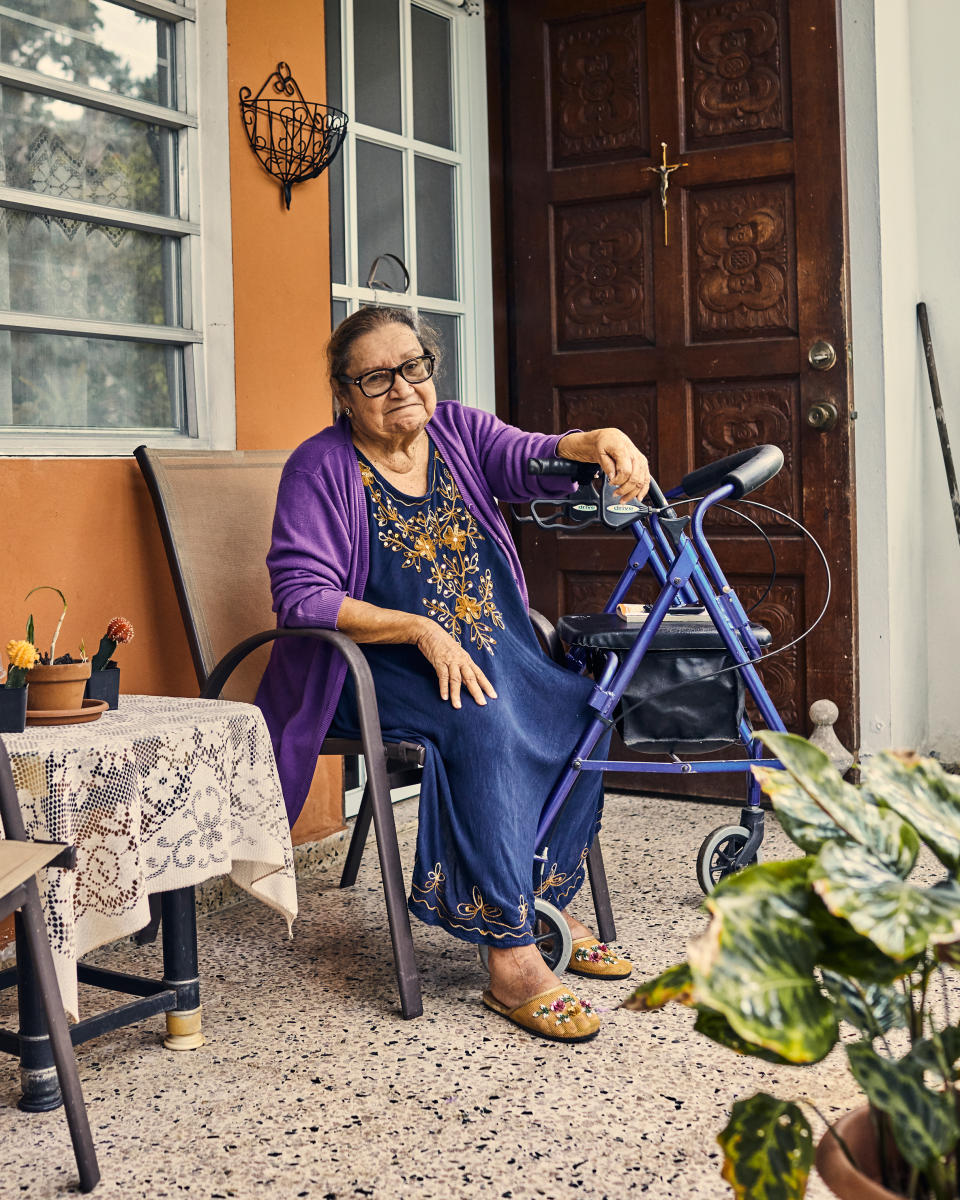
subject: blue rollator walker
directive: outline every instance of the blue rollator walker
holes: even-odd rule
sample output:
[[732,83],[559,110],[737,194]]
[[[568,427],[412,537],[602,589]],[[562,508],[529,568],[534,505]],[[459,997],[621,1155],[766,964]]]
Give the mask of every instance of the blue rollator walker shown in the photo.
[[[653,481],[644,502],[619,503],[610,483],[597,474],[597,466],[560,459],[530,459],[530,474],[573,477],[579,485],[567,500],[533,500],[530,514],[516,519],[573,532],[598,524],[611,531],[631,531],[635,539],[625,568],[601,614],[561,616],[556,631],[568,648],[564,661],[570,669],[591,674],[596,683],[588,704],[596,710],[547,799],[538,828],[534,867],[535,889],[548,871],[550,834],[581,771],[618,771],[658,775],[743,772],[748,774],[747,798],[737,825],[724,825],[706,836],[697,859],[697,878],[706,893],[722,878],[756,861],[765,830],[759,787],[749,770],[755,765],[781,767],[778,760],[765,756],[746,713],[745,698],[749,692],[767,729],[784,732],[785,727],[754,665],[771,641],[769,631],[752,621],[725,576],[704,534],[704,519],[713,505],[743,497],[777,475],[784,457],[777,446],[764,444],[695,470],[666,496]],[[536,940],[550,968],[561,971],[569,960],[572,936],[558,909],[538,899]],[[639,573],[651,570],[661,590],[637,623],[624,622],[616,613]],[[667,761],[635,761],[592,758],[601,738],[614,725],[628,747],[668,756]],[[682,755],[721,753],[733,743],[745,748],[746,758],[689,758]],[[689,517],[679,515],[674,506],[695,502]]]

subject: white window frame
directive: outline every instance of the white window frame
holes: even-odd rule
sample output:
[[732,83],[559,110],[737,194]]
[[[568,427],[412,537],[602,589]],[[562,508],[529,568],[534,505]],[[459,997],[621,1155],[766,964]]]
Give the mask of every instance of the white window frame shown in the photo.
[[[342,101],[350,119],[343,149],[345,265],[346,284],[331,283],[332,300],[346,302],[348,314],[363,304],[397,305],[460,317],[459,395],[463,403],[495,412],[489,169],[487,125],[485,35],[484,22],[475,9],[452,0],[400,0],[400,24],[402,129],[413,130],[413,93],[409,57],[411,42],[410,4],[446,17],[451,25],[451,73],[455,151],[355,122],[353,0],[326,0],[340,5]],[[404,152],[403,186],[405,259],[411,282],[408,293],[398,294],[361,286],[361,275],[371,264],[358,264],[354,206],[351,201],[356,179],[356,137]],[[414,154],[455,166],[457,183],[455,195],[459,300],[445,300],[419,295],[417,286]]]
[[63,318],[0,309],[0,330],[66,334],[183,346],[186,431],[171,432],[155,429],[77,429],[66,427],[0,427],[0,456],[25,457],[64,456],[125,456],[144,441],[154,447],[231,449],[236,443],[233,325],[232,261],[230,223],[226,0],[204,0],[196,9],[178,0],[110,0],[119,6],[175,23],[177,110],[0,64],[0,83],[161,125],[177,131],[178,157],[179,219],[0,186],[0,206],[103,223],[179,238],[183,326],[159,326]]

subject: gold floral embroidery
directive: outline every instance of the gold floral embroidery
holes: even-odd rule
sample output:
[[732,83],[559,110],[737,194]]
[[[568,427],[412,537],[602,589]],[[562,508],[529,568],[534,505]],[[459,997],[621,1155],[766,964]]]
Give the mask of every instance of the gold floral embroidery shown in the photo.
[[558,892],[555,901],[565,899],[580,881],[590,849],[584,846],[576,866],[569,874],[558,872],[558,864],[553,863],[544,882],[534,889],[535,896],[542,897],[549,888],[557,889],[567,882],[569,885],[564,892]]
[[[446,878],[441,865],[437,863],[432,871],[428,872],[425,887],[420,887],[414,883],[411,888],[411,900],[438,914],[447,924],[463,929],[472,929],[498,939],[524,936],[529,934],[529,905],[525,896],[521,895],[517,908],[519,923],[511,926],[503,917],[503,909],[485,902],[478,887],[474,886],[472,893],[472,902],[458,904],[456,913],[451,912],[446,905],[443,894]],[[478,917],[483,923],[477,923]]]
[[495,602],[491,570],[480,571],[477,544],[485,540],[477,522],[467,511],[453,478],[438,452],[434,451],[437,476],[437,504],[403,505],[415,510],[407,515],[401,512],[401,503],[383,487],[368,464],[359,462],[361,477],[371,496],[378,539],[387,548],[402,555],[402,569],[411,568],[421,575],[424,562],[428,565],[427,579],[436,595],[421,598],[427,614],[439,623],[462,646],[467,629],[471,643],[493,655],[497,641],[493,630],[504,628],[502,616]]

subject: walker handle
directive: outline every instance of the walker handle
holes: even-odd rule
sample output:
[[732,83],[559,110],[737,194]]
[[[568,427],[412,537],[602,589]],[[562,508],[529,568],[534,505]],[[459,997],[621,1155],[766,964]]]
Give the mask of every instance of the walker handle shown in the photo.
[[527,473],[531,475],[550,476],[560,476],[574,479],[581,483],[590,482],[600,469],[596,463],[587,463],[561,458],[532,458],[527,461]]
[[683,477],[681,484],[682,490],[689,497],[699,496],[728,484],[734,488],[730,498],[735,500],[760,487],[779,472],[784,462],[783,452],[778,446],[767,444],[745,450],[699,468]]

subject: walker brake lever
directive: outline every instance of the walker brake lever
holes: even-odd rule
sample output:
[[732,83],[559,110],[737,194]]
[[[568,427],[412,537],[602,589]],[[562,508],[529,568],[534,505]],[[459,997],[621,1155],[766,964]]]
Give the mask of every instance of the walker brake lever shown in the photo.
[[608,528],[616,530],[632,524],[642,517],[650,513],[649,507],[638,501],[621,502],[617,497],[615,488],[605,477],[602,490],[600,518],[603,524]]

